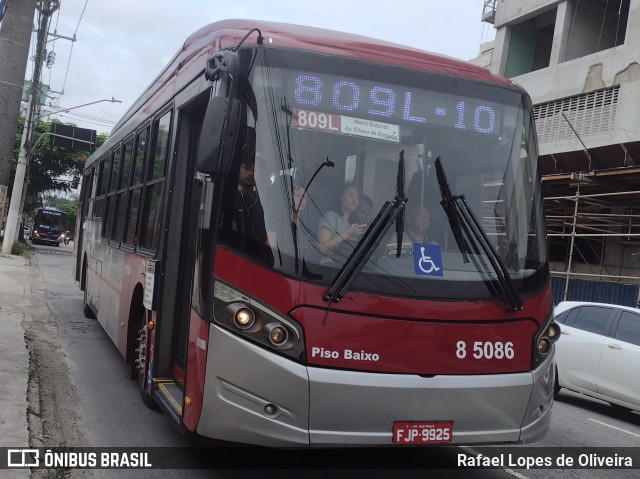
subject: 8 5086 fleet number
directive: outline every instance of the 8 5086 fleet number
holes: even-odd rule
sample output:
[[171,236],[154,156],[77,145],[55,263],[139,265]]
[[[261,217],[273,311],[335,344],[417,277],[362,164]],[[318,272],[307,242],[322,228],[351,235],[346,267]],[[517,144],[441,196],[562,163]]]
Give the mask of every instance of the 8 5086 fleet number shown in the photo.
[[460,359],[465,359],[469,353],[474,359],[495,359],[499,360],[506,359],[513,359],[515,355],[514,347],[512,342],[508,342],[474,341],[472,347],[467,345],[467,342],[463,341],[458,341],[456,347],[456,356]]

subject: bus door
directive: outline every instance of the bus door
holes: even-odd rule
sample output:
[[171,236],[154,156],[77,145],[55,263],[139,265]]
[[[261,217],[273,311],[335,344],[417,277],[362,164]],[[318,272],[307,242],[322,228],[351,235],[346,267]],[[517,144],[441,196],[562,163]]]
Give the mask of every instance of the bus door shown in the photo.
[[94,169],[93,167],[89,172],[84,175],[81,188],[81,199],[80,203],[81,207],[77,213],[74,237],[74,251],[76,258],[73,266],[74,270],[73,272],[75,281],[80,283],[81,278],[83,251],[84,222],[88,214],[89,206],[89,200],[91,196],[91,191],[93,187]]
[[199,182],[195,180],[195,158],[200,132],[209,94],[208,92],[181,107],[179,103],[180,97],[176,99],[176,116],[173,120],[176,124],[175,148],[170,169],[172,179],[171,194],[167,197],[169,202],[165,222],[167,233],[162,260],[163,276],[162,290],[158,296],[160,314],[157,326],[161,334],[157,334],[153,376],[156,378],[157,389],[164,405],[171,405],[177,416],[181,416],[181,409],[183,400],[184,380],[186,365],[192,284],[196,249],[195,242],[201,189]]

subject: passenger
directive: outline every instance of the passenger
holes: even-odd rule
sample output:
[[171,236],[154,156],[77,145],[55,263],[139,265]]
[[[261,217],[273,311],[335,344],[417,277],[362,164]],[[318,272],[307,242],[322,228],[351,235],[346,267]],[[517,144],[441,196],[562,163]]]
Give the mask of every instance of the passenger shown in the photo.
[[415,204],[410,206],[409,204],[406,215],[406,223],[404,232],[407,239],[413,243],[427,243],[431,241],[427,234],[428,229],[430,225],[430,212],[426,206],[419,204]]
[[364,194],[359,195],[359,204],[355,211],[350,215],[349,220],[350,223],[364,224],[368,224],[373,207],[373,202],[371,198]]
[[248,156],[243,158],[240,168],[238,180],[238,190],[235,203],[234,217],[232,224],[232,230],[239,232],[240,234],[261,244],[268,244],[267,232],[265,227],[264,212],[257,190],[254,176],[255,166],[255,158]]
[[319,222],[317,235],[318,239],[318,250],[326,257],[330,257],[333,252],[344,242],[362,235],[366,230],[366,225],[357,223],[349,224],[349,216],[356,210],[359,204],[359,190],[355,185],[349,184],[344,188],[340,197],[340,201],[339,206],[336,211],[329,211],[325,213]]

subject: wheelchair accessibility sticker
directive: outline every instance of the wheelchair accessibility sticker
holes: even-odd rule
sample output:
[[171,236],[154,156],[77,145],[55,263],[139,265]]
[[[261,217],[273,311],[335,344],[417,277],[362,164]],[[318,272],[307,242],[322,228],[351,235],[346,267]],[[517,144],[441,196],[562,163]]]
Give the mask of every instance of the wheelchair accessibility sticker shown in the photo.
[[438,276],[443,276],[441,246],[437,244],[419,243],[413,243],[413,256],[415,273],[419,275]]

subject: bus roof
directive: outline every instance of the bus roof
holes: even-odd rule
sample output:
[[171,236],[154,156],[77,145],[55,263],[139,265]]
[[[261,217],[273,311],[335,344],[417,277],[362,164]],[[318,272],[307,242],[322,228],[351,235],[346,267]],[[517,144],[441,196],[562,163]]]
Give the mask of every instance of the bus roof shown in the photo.
[[[265,44],[318,52],[345,57],[364,59],[430,71],[453,74],[471,78],[478,78],[488,81],[511,82],[501,77],[494,76],[485,68],[455,58],[373,38],[354,34],[314,27],[284,23],[250,20],[233,19],[215,22],[202,28],[190,36],[184,44],[183,51],[187,52],[201,48],[202,42],[215,45],[216,50],[236,44],[251,29],[258,28],[265,39]],[[250,37],[255,44],[257,32]]]
[[[258,28],[264,38],[264,45],[316,52],[343,57],[361,59],[454,76],[513,87],[514,83],[507,79],[494,75],[487,69],[459,59],[369,37],[314,27],[276,22],[242,19],[229,19],[212,23],[200,29],[189,36],[181,48],[162,71],[139,97],[114,128],[111,135],[116,135],[119,129],[138,113],[147,118],[172,98],[175,94],[203,72],[206,59],[216,51],[237,44],[251,29]],[[244,44],[255,44],[258,34],[254,31]]]
[[36,211],[45,210],[49,211],[53,211],[65,213],[64,211],[60,209],[55,207],[45,206],[41,206],[37,208],[36,207]]

